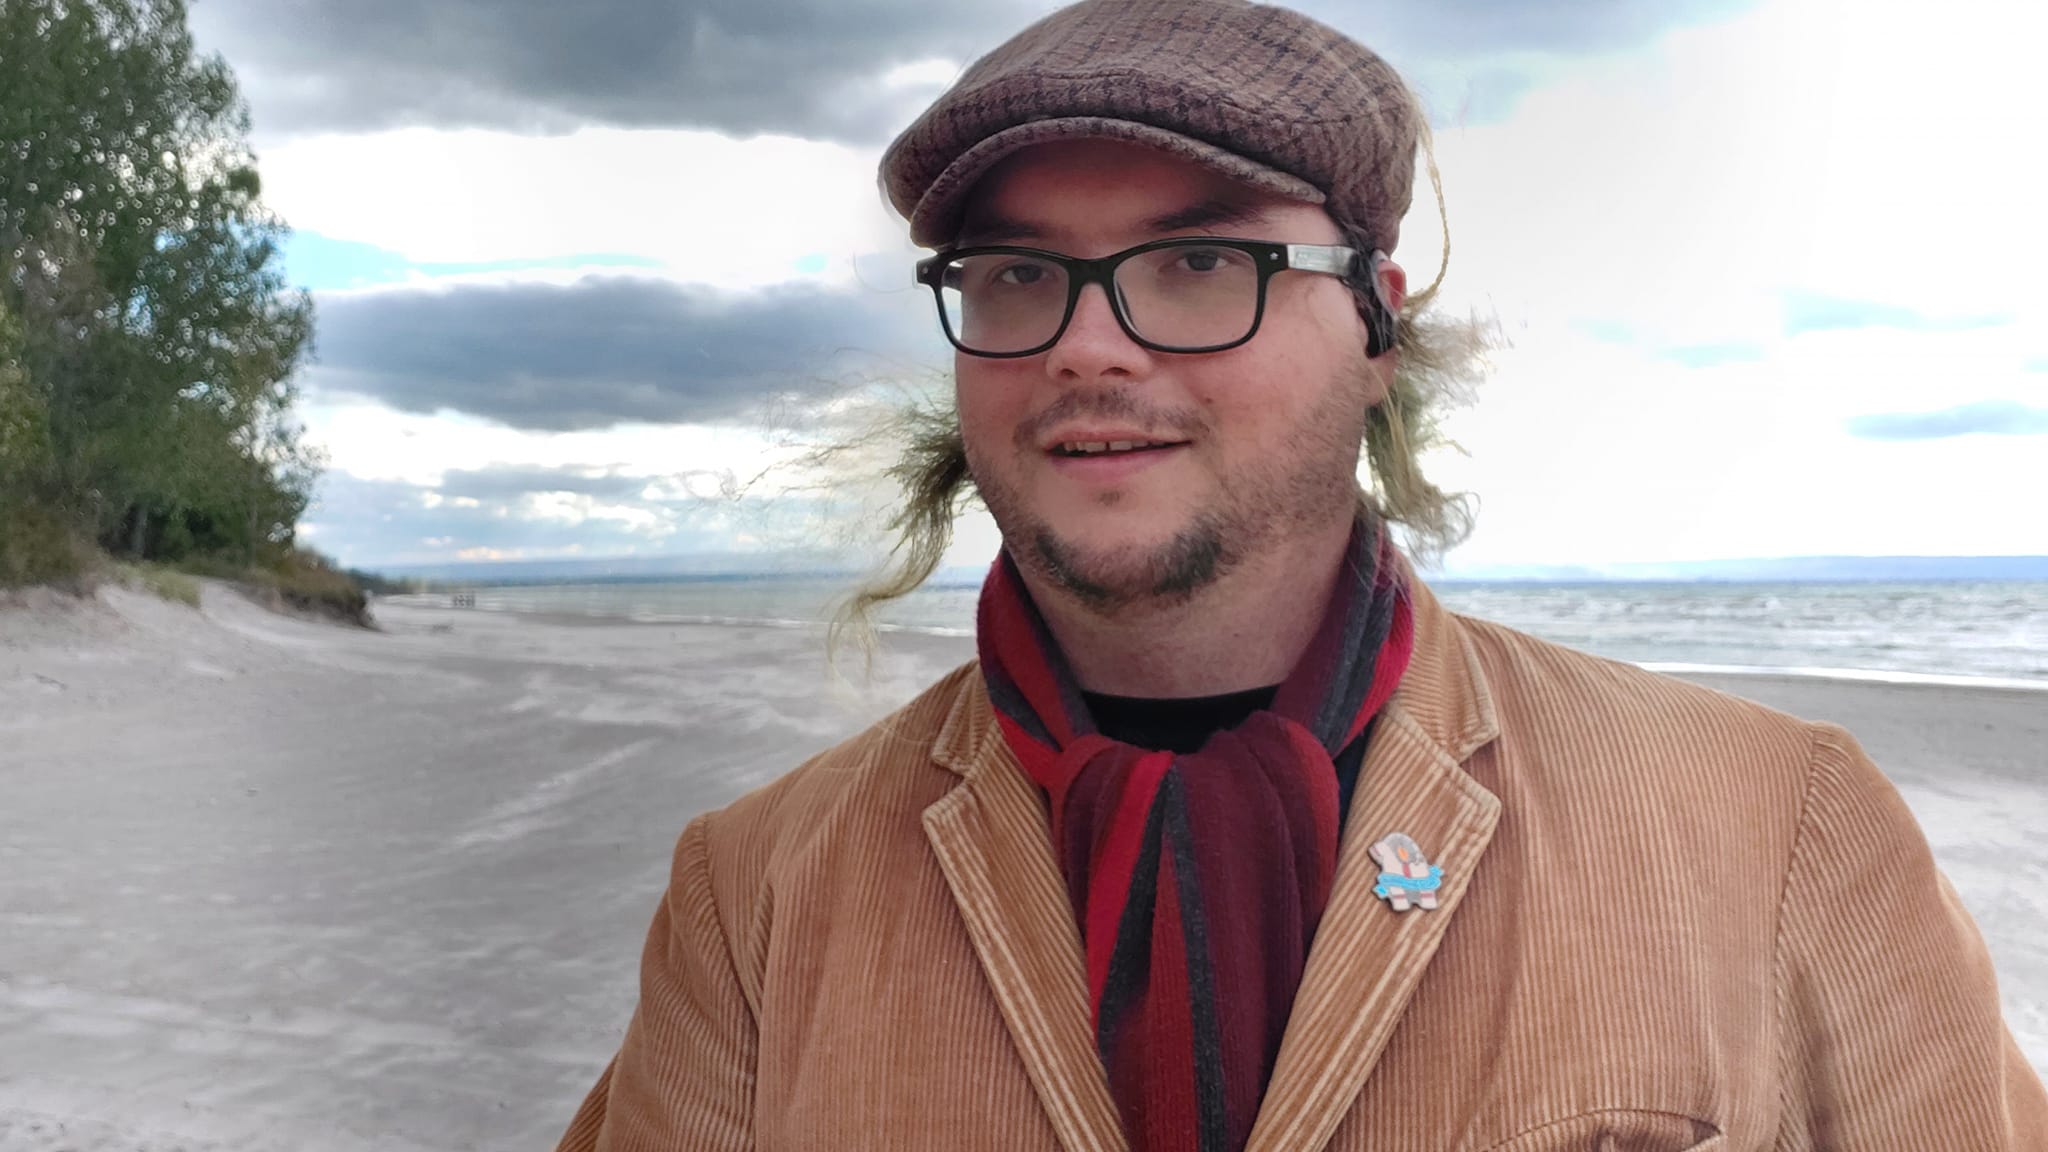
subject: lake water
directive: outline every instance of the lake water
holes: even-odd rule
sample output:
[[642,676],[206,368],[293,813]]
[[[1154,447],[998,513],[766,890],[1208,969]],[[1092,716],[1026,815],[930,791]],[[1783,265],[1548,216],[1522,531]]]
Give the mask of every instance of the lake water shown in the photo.
[[[1915,680],[1955,678],[2014,682],[2048,689],[2048,582],[1810,583],[1452,583],[1430,585],[1449,607],[1603,656],[1656,667],[1789,671],[1803,674]],[[774,576],[637,583],[487,587],[474,590],[481,610],[578,614],[661,622],[741,622],[807,628],[825,621],[851,584],[845,579]],[[958,584],[923,588],[880,614],[887,627],[944,635],[971,636],[978,588]],[[446,603],[446,596],[422,596],[421,601]]]

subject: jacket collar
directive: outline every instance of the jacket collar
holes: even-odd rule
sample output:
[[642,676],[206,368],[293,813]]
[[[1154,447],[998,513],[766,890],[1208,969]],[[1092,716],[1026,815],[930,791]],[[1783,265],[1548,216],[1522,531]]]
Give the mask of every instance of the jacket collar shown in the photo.
[[[1475,652],[1459,623],[1419,581],[1413,581],[1415,645],[1401,683],[1376,724],[1345,827],[1334,889],[1315,939],[1275,1070],[1249,1142],[1250,1151],[1322,1148],[1357,1099],[1468,889],[1499,816],[1499,800],[1464,771],[1463,762],[1499,734],[1493,703]],[[1044,801],[1003,740],[981,677],[968,676],[932,746],[932,758],[962,781],[923,813],[926,832],[1039,1099],[1068,1152],[1119,1152],[1127,1147],[1090,1030],[1081,941],[1052,849]],[[1379,868],[1366,851],[1376,839],[1404,831],[1444,870],[1438,910],[1396,913],[1373,894]]]

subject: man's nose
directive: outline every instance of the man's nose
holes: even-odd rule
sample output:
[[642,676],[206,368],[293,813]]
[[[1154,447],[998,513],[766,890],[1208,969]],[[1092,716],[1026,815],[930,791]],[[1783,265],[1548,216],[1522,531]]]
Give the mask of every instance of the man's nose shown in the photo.
[[1133,341],[1118,322],[1105,287],[1099,284],[1089,284],[1082,288],[1074,313],[1059,340],[1047,354],[1046,368],[1050,375],[1059,380],[1093,379],[1105,376],[1133,376],[1141,374],[1150,366],[1152,353]]

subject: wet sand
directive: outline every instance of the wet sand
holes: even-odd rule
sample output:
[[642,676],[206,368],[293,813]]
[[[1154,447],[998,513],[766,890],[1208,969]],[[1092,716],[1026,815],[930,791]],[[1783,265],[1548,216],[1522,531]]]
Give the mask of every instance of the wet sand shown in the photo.
[[[212,585],[202,613],[114,589],[85,605],[37,594],[0,608],[0,1152],[318,1149],[412,1152],[549,1147],[617,1043],[632,1005],[639,948],[681,826],[865,725],[971,654],[966,640],[896,636],[866,688],[832,678],[815,631],[703,625],[640,625],[382,605],[376,634],[276,616]],[[1900,785],[1993,947],[2014,1030],[2036,1065],[2048,1069],[2048,842],[2027,830],[2048,827],[2048,693],[1702,675],[1695,678],[1799,714],[1846,724]]]

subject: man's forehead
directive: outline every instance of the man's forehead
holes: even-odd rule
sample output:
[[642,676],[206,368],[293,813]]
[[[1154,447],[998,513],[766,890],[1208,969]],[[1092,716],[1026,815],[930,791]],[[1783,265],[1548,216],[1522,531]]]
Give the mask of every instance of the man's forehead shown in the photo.
[[1267,222],[1272,207],[1255,196],[1211,193],[1194,195],[1178,200],[1156,200],[1129,214],[1129,221],[1105,221],[1099,211],[1088,214],[1084,221],[1075,221],[1073,213],[1015,197],[975,197],[968,206],[957,242],[961,245],[1007,241],[1054,241],[1070,237],[1081,224],[1093,230],[1122,222],[1120,231],[1143,235],[1261,224]]

